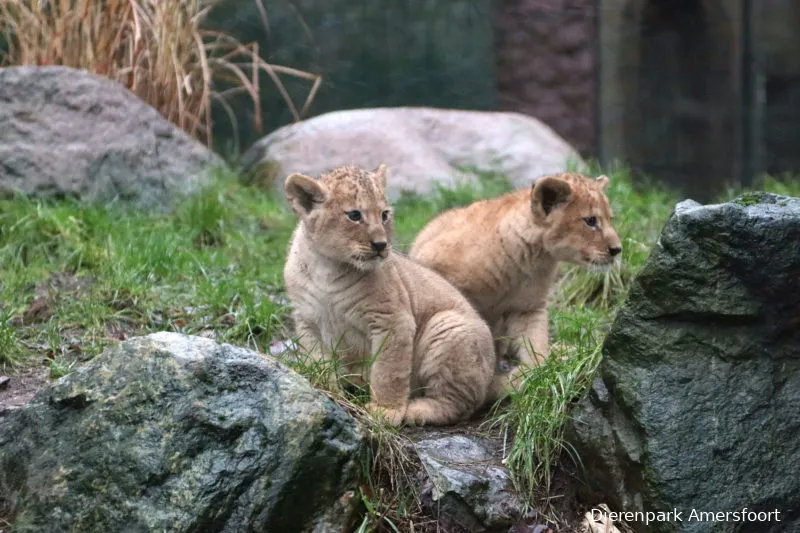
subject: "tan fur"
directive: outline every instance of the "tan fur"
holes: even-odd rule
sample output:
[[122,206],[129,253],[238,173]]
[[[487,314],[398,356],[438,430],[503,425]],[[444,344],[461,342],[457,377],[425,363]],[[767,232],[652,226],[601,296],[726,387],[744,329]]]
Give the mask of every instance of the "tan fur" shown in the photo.
[[[619,258],[621,243],[611,223],[612,212],[603,189],[609,184],[606,175],[594,180],[579,174],[565,173],[538,179],[532,187],[442,213],[419,233],[409,253],[410,258],[440,273],[463,293],[489,324],[496,339],[497,357],[506,355],[519,361],[521,365],[507,376],[499,376],[495,383],[493,396],[502,396],[516,383],[526,367],[539,364],[549,353],[547,305],[551,288],[555,280],[558,261],[565,261],[599,269],[606,268]],[[587,217],[596,217],[597,227],[589,227]],[[531,355],[524,340],[529,340],[536,355]],[[616,257],[609,252],[616,248]]]
[[[354,167],[343,167],[321,176],[319,180],[297,174],[288,177],[285,186],[287,197],[301,220],[293,236],[284,272],[286,290],[294,306],[294,316],[299,342],[317,358],[328,358],[333,351],[349,376],[363,376],[370,386],[371,401],[367,408],[382,413],[391,424],[448,424],[469,416],[486,401],[496,363],[490,329],[461,294],[438,274],[391,250],[390,244],[382,253],[373,249],[371,242],[392,242],[392,217],[385,194],[386,168],[382,166],[373,173]],[[346,214],[355,210],[360,211],[361,220],[355,223]]]

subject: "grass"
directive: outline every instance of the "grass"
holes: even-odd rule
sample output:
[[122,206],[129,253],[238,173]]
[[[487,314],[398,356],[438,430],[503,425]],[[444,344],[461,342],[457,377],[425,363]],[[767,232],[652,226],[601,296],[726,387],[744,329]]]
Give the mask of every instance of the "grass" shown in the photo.
[[[236,176],[219,173],[213,187],[181,203],[173,213],[150,214],[80,204],[70,200],[0,199],[0,370],[7,373],[43,364],[52,380],[65,375],[108,345],[131,336],[166,330],[206,336],[269,353],[271,341],[288,339],[292,331],[281,277],[287,246],[297,220],[276,198],[260,189],[241,184]],[[487,422],[488,427],[507,436],[506,461],[517,486],[535,507],[546,506],[555,465],[564,452],[571,452],[562,432],[572,404],[587,388],[600,361],[600,345],[629,284],[643,264],[678,196],[647,183],[634,183],[623,169],[610,170],[609,196],[615,213],[614,223],[624,243],[623,267],[603,276],[565,265],[551,306],[552,355],[543,366],[531,370],[520,391]],[[415,463],[404,435],[364,412],[365,391],[328,392],[360,420],[373,445],[364,461],[364,480],[359,493],[365,512],[361,530],[408,530],[409,521],[422,520],[420,503],[413,490]],[[437,212],[509,190],[508,181],[485,175],[474,185],[462,185],[424,197],[408,194],[395,203],[398,248],[406,251],[417,233]],[[287,362],[323,389],[335,367],[328,361],[314,361],[295,351]],[[800,185],[767,177],[760,183],[766,190],[800,195]],[[741,191],[729,191],[728,198]]]
[[775,194],[796,197],[800,197],[800,179],[790,174],[778,176],[763,175],[758,177],[752,186],[745,188],[736,188],[730,187],[724,193],[720,195],[719,201],[729,201],[740,195],[751,193],[764,192],[770,192]]
[[270,339],[284,332],[285,303],[281,296],[282,268],[286,246],[296,220],[270,195],[256,194],[236,184],[234,177],[221,176],[214,187],[180,205],[173,214],[151,215],[85,206],[69,201],[0,200],[0,300],[2,307],[0,366],[9,367],[48,355],[84,360],[100,352],[106,345],[132,335],[165,330],[213,336],[220,340],[267,351]]
[[518,392],[511,394],[508,404],[496,409],[486,426],[503,429],[507,445],[505,460],[518,490],[525,496],[527,501],[542,509],[546,510],[556,462],[563,452],[571,451],[564,439],[564,427],[574,400],[581,396],[590,384],[601,358],[601,341],[610,324],[608,315],[599,309],[582,308],[569,310],[558,310],[551,313],[551,325],[554,333],[550,356],[542,365],[527,372]]
[[[84,69],[119,82],[187,133],[212,145],[211,116],[212,102],[219,102],[234,122],[234,116],[225,99],[231,93],[245,92],[252,101],[256,128],[261,126],[260,77],[268,76],[297,121],[305,114],[321,83],[321,76],[288,67],[268,63],[260,58],[256,44],[243,44],[230,35],[202,28],[205,15],[222,0],[105,0],[101,2],[90,0],[0,0],[0,43],[5,41],[7,50],[0,49],[0,66],[18,65],[63,66]],[[281,76],[303,79],[312,84],[306,99],[299,110],[284,87]],[[259,7],[265,27],[268,19],[261,0],[254,0]],[[217,91],[221,83],[231,88]]]

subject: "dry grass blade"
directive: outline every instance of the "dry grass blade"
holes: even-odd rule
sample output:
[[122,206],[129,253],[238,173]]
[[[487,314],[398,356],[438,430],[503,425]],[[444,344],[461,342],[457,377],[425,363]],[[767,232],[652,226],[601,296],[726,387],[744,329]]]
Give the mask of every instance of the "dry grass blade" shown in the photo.
[[[161,113],[166,118],[191,135],[212,144],[212,102],[223,102],[225,94],[215,89],[215,82],[225,81],[244,91],[253,102],[254,122],[259,129],[261,122],[259,71],[266,72],[296,120],[303,119],[321,84],[321,76],[288,67],[269,64],[259,57],[257,44],[242,44],[230,35],[202,29],[203,19],[220,0],[109,0],[102,2],[87,0],[0,0],[0,44],[5,41],[5,53],[0,46],[0,65],[57,65],[83,69],[118,81]],[[299,112],[281,79],[282,75],[312,81],[307,98]],[[269,21],[262,0],[255,0],[263,23]],[[223,104],[223,109],[232,117],[230,106]]]

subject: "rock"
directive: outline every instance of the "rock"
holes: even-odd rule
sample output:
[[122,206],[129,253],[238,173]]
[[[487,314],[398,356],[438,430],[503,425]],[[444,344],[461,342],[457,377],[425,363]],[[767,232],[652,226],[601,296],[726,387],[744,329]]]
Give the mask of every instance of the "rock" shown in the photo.
[[[703,206],[691,201],[679,202],[615,321],[603,347],[604,358],[590,394],[581,401],[568,435],[586,469],[587,484],[606,497],[612,511],[681,511],[683,522],[630,522],[637,532],[774,531],[800,531],[800,477],[786,474],[800,471],[800,335],[800,199],[757,193],[724,204]],[[730,514],[724,525],[689,520],[692,512],[741,512],[743,508],[763,514],[773,512],[771,522],[738,521]]]
[[[29,405],[0,419],[0,509],[5,501],[31,530],[54,532],[164,531],[201,533],[251,531],[338,531],[345,528],[343,505],[353,500],[347,492],[355,487],[361,437],[354,420],[330,399],[313,389],[306,380],[268,357],[203,338],[163,332],[132,339],[115,346],[40,392]],[[328,510],[337,508],[338,524]]]
[[497,86],[500,109],[528,114],[546,123],[582,154],[596,154],[599,150],[597,99],[599,92],[597,26],[601,11],[600,4],[581,0],[577,6],[565,1],[544,0],[505,0],[493,3],[493,21],[495,40],[493,49],[497,59]]
[[505,531],[523,518],[523,505],[514,490],[508,472],[490,452],[488,443],[474,435],[433,436],[417,442],[415,448],[423,466],[427,480],[422,487],[422,500],[429,512],[438,518],[445,529],[456,526],[470,532]]
[[4,390],[7,389],[10,382],[10,378],[7,376],[0,376],[0,390]]
[[63,67],[0,67],[0,195],[18,192],[40,196],[73,197],[95,202],[121,201],[139,208],[165,208],[174,198],[184,196],[198,189],[207,181],[210,168],[223,164],[215,154],[170,123],[156,111],[120,84],[87,72]]
[[535,119],[520,114],[405,107],[351,110],[334,112],[281,128],[258,142],[242,157],[243,171],[256,181],[275,184],[281,188],[285,178],[294,171],[316,176],[339,165],[350,164],[372,169],[385,162],[390,167],[389,196],[395,200],[403,190],[426,194],[432,191],[436,183],[452,185],[471,176],[464,169],[486,173],[498,173],[510,179],[515,187],[527,187],[539,176],[565,170],[571,160],[578,165],[584,164],[578,154],[547,126]]

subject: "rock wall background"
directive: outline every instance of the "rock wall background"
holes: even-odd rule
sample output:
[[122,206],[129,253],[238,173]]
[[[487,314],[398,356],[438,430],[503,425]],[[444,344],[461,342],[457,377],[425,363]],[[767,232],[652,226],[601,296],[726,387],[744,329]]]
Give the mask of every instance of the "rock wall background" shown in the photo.
[[493,10],[493,22],[497,60],[498,98],[501,109],[529,114],[546,123],[580,151],[583,156],[595,151],[597,118],[596,107],[596,71],[598,64],[595,48],[596,36],[596,22],[595,3],[587,0],[507,0],[495,3]]

